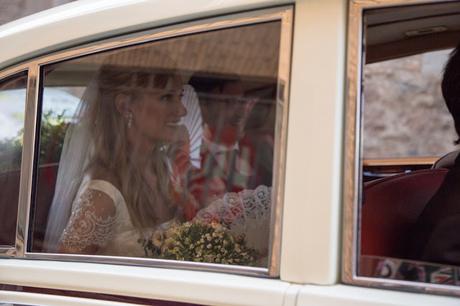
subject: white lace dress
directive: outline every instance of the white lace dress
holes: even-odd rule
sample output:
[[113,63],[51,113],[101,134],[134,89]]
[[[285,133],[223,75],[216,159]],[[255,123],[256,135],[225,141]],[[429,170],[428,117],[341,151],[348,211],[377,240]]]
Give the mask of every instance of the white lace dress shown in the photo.
[[82,184],[72,207],[72,212],[68,223],[61,237],[60,244],[62,249],[70,253],[83,253],[100,255],[139,257],[145,256],[145,252],[137,240],[143,236],[132,224],[125,201],[120,191],[109,182],[102,180],[88,180]]
[[[69,253],[117,256],[144,257],[146,253],[138,239],[151,235],[152,229],[146,231],[150,233],[138,231],[132,224],[124,198],[118,189],[109,182],[102,180],[87,180],[82,185],[72,206],[72,212],[68,223],[60,239],[60,250]],[[200,210],[194,220],[205,222],[218,222],[229,228],[232,233],[236,235],[245,234],[247,245],[257,250],[262,254],[268,254],[271,198],[271,188],[264,186],[260,186],[253,190],[247,190],[237,193],[227,193],[221,198],[214,201],[204,209]]]
[[198,212],[194,220],[200,220],[208,223],[213,222],[218,222],[227,227],[233,235],[239,235],[244,234],[246,239],[247,246],[255,249],[261,254],[268,254],[268,249],[269,241],[271,210],[271,188],[266,186],[260,185],[254,190],[246,190],[236,193],[234,192],[226,193],[223,197],[216,200],[206,207]]

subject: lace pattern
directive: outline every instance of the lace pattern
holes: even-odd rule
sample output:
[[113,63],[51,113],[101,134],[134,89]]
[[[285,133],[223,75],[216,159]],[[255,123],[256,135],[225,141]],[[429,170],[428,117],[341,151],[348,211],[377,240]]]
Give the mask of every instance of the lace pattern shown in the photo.
[[246,190],[236,193],[234,192],[225,194],[222,198],[216,200],[208,206],[197,213],[196,220],[208,223],[217,222],[225,226],[233,233],[239,235],[244,234],[249,245],[263,252],[268,249],[269,230],[270,224],[271,198],[271,188],[266,186],[261,185],[254,190]]
[[[107,187],[108,182],[92,181],[87,185],[85,185],[74,203],[69,221],[61,237],[59,245],[60,252],[79,254],[102,254],[106,255],[140,257],[145,256],[144,251],[137,241],[144,233],[138,231],[132,226],[124,200],[115,187]],[[269,241],[271,202],[271,187],[259,186],[254,190],[246,190],[236,193],[227,193],[198,212],[194,220],[208,223],[216,222],[226,226],[234,235],[245,235],[248,246],[256,249],[263,254],[267,254]]]
[[272,188],[260,185],[254,190],[246,190],[236,193],[235,192],[227,193],[221,198],[217,199],[208,206],[198,212],[196,219],[206,222],[219,222],[227,226],[243,222],[248,219],[252,219],[257,220],[266,218],[270,214],[271,198],[271,189]]
[[118,217],[114,202],[106,194],[100,191],[92,189],[86,189],[74,204],[70,219],[60,239],[60,248],[66,252],[75,253],[93,253],[98,249],[104,247],[113,237],[113,229]]

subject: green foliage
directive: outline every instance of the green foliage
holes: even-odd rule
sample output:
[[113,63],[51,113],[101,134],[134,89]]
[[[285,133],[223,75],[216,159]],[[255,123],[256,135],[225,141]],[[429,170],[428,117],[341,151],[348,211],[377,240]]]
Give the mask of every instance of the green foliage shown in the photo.
[[42,118],[40,134],[40,164],[42,164],[58,162],[60,157],[64,140],[65,134],[67,127],[64,116],[64,112],[57,115],[51,110],[43,114]]
[[22,149],[22,130],[19,136],[13,138],[2,140],[0,142],[0,173],[5,172],[18,170],[20,169]]
[[[40,151],[39,160],[40,164],[58,162],[60,155],[67,126],[64,116],[64,112],[57,115],[52,111],[47,111],[42,117],[40,135]],[[23,141],[24,131],[22,128],[18,133],[16,137],[11,138],[0,141],[0,173],[19,170],[21,165],[22,143]]]

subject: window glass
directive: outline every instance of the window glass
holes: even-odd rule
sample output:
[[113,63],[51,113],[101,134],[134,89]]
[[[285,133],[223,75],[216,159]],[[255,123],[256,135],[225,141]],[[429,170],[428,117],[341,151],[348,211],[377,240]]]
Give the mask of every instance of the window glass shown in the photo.
[[17,213],[19,192],[20,170],[21,166],[24,119],[27,79],[27,71],[0,81],[0,195],[0,246],[5,245],[14,246],[15,242]]
[[[362,151],[361,159],[362,167],[360,218],[358,275],[362,276],[441,284],[460,285],[460,242],[458,234],[460,227],[460,168],[456,141],[459,137],[460,116],[460,35],[456,29],[460,28],[460,3],[445,3],[428,6],[411,6],[369,10],[364,15],[366,27],[366,56],[363,76]],[[436,16],[429,14],[434,10],[438,11]],[[372,165],[366,162],[374,158]]]
[[42,252],[166,259],[249,266],[267,267],[269,245],[275,130],[280,28],[279,21],[190,35],[113,50],[45,66],[42,71],[42,97],[38,165],[33,215],[31,219],[30,248],[32,252]]

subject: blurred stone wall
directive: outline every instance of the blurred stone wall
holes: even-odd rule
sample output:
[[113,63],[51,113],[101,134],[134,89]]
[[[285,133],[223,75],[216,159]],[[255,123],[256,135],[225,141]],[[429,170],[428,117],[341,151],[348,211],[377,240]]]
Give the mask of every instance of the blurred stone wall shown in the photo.
[[452,142],[457,139],[451,117],[445,106],[442,96],[440,86],[444,64],[448,57],[449,51],[440,51],[372,64],[366,65],[364,71],[363,95],[364,99],[363,110],[363,142],[364,158],[382,158],[420,156],[439,156],[456,149]]
[[76,0],[0,0],[0,25],[1,25],[19,18],[56,6],[71,2]]

